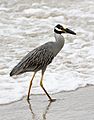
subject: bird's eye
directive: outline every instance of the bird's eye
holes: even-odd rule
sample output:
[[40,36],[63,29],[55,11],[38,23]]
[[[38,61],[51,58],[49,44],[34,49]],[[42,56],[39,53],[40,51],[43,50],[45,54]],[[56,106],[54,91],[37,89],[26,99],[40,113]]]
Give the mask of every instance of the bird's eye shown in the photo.
[[59,28],[62,30],[62,27]]

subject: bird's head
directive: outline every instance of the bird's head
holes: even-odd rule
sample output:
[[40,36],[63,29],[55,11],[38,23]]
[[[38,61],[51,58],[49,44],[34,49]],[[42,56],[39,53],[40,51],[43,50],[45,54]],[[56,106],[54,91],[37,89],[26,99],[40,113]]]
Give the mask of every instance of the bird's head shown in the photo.
[[58,34],[67,33],[69,33],[75,35],[77,34],[73,31],[67,28],[64,28],[62,25],[58,24],[57,24],[54,29],[54,32]]

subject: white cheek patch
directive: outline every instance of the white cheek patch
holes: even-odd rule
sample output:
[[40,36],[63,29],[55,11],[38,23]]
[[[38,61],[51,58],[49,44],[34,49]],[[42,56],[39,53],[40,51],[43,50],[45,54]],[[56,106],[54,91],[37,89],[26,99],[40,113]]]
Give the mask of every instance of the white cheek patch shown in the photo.
[[55,28],[56,30],[62,32],[62,30],[56,27]]

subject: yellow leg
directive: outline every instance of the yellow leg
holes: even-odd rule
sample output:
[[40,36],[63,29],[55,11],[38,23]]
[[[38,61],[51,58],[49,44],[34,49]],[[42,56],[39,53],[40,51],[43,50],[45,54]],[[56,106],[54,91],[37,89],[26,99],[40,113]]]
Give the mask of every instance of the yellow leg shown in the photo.
[[44,72],[42,72],[41,81],[40,80],[40,85],[48,97],[51,102],[54,101],[56,101],[52,99],[43,86],[43,78]]
[[32,87],[32,82],[34,78],[36,73],[34,71],[34,73],[30,82],[28,93],[27,100],[29,100],[30,93],[31,85]]

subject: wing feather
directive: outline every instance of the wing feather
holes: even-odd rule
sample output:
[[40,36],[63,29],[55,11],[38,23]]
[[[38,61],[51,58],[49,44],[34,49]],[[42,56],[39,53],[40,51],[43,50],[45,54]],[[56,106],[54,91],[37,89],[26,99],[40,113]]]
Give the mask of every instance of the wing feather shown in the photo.
[[48,48],[46,44],[44,45],[43,45],[37,48],[30,52],[16,65],[13,69],[10,74],[11,76],[14,75],[20,74],[26,72],[32,71],[36,71],[46,68],[48,64],[49,64],[53,61],[52,60],[54,57],[53,53],[50,48]]

